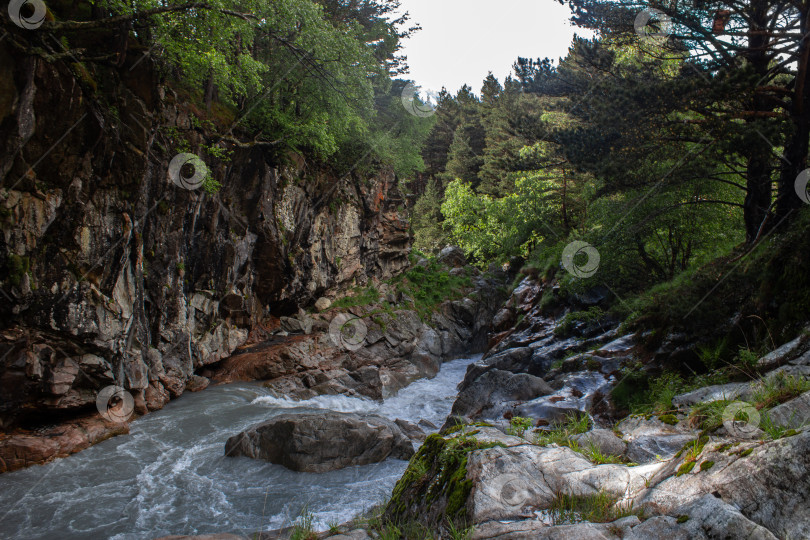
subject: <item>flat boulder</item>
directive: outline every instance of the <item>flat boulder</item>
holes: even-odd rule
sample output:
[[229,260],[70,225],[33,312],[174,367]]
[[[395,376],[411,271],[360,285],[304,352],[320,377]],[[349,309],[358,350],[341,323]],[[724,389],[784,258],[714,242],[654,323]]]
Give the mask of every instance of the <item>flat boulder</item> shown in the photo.
[[225,456],[245,456],[272,462],[296,471],[320,473],[355,465],[361,465],[379,462],[388,458],[409,459],[414,453],[413,445],[408,437],[396,423],[380,416],[325,411],[314,413],[290,413],[280,415],[229,438],[225,446]]

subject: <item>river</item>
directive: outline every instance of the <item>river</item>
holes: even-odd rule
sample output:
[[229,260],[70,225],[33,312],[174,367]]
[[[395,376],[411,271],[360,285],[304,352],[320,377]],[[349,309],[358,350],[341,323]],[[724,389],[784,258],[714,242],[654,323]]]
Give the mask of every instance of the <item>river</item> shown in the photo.
[[416,422],[425,418],[440,427],[451,410],[458,384],[463,378],[468,365],[481,357],[446,362],[436,378],[417,381],[381,403],[365,399],[342,396],[322,396],[302,402],[275,397],[258,383],[237,383],[211,387],[199,393],[185,394],[162,409],[131,422],[130,434],[115,437],[72,456],[43,465],[0,475],[0,537],[20,539],[147,539],[172,534],[195,534],[225,532],[246,534],[289,526],[306,507],[320,528],[345,521],[387,498],[408,462],[392,459],[376,464],[351,467],[320,474],[295,472],[277,465],[242,457],[223,457],[226,438],[282,412],[329,409],[346,412],[373,412],[393,419],[400,418]]

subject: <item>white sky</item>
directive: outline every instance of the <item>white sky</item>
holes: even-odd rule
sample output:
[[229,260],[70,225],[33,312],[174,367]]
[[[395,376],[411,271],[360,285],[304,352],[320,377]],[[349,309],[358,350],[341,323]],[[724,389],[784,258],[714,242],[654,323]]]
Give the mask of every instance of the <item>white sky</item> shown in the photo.
[[412,22],[421,24],[422,30],[404,42],[403,52],[408,58],[410,73],[406,77],[414,80],[424,90],[439,91],[444,85],[453,95],[466,82],[478,95],[483,81],[490,70],[502,83],[518,56],[534,58],[550,57],[555,60],[565,55],[574,33],[590,37],[590,32],[570,26],[570,10],[553,0],[402,0],[402,9],[410,13]]

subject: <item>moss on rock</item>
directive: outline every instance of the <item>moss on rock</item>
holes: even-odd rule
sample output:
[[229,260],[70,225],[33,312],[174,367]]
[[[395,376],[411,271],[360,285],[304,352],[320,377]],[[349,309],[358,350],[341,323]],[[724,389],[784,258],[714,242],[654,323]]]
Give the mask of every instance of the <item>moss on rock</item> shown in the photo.
[[456,427],[456,435],[449,437],[444,437],[438,434],[428,436],[421,448],[411,459],[405,472],[393,489],[392,496],[384,511],[384,520],[393,523],[404,523],[416,521],[433,530],[447,523],[463,524],[467,522],[466,505],[473,483],[467,478],[467,464],[469,452],[501,445],[497,443],[482,443],[472,436],[478,431],[466,432],[466,426]]

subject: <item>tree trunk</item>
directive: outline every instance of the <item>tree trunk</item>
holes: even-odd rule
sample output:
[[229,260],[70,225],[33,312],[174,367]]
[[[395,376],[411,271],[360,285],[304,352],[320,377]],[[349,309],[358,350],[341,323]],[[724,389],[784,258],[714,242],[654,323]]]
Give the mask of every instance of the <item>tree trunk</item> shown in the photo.
[[206,84],[205,99],[205,106],[207,111],[210,112],[211,111],[214,94],[215,85],[214,82],[214,74],[213,69],[209,72],[209,76]]
[[[776,207],[776,219],[779,224],[786,218],[788,214],[802,205],[802,201],[795,192],[795,183],[798,175],[807,167],[808,147],[810,143],[810,112],[807,105],[810,89],[808,82],[808,64],[810,60],[810,41],[806,38],[799,41],[799,54],[798,71],[795,81],[791,112],[792,130],[786,139],[785,150],[785,160],[782,165],[778,188],[778,197]],[[802,3],[800,32],[803,36],[808,32],[810,12],[806,3]]]
[[772,198],[771,169],[769,156],[763,156],[758,152],[748,159],[746,174],[746,195],[743,206],[743,210],[746,233],[746,242],[751,243],[756,239],[760,229],[768,214]]
[[[746,170],[746,196],[743,207],[747,243],[751,243],[755,241],[768,215],[772,200],[771,155],[770,145],[756,144],[747,157]],[[760,80],[765,77],[768,71],[768,58],[765,53],[769,46],[769,39],[765,33],[754,32],[749,36],[746,57]],[[753,0],[750,7],[751,30],[758,31],[767,29],[768,13],[768,1]],[[750,107],[754,113],[772,110],[765,97],[755,89]],[[753,114],[745,122],[756,129],[757,115]]]

